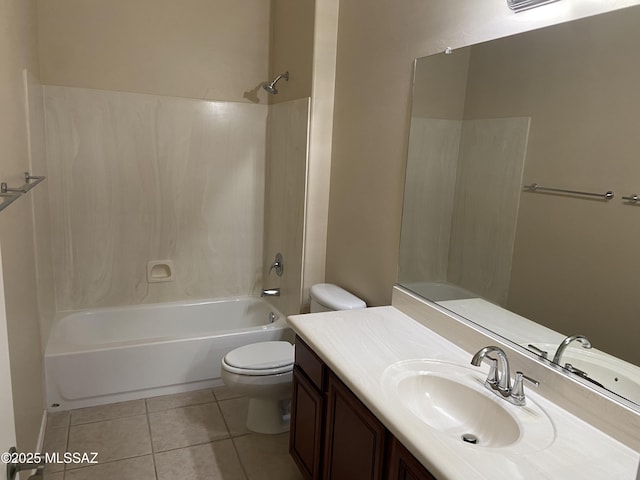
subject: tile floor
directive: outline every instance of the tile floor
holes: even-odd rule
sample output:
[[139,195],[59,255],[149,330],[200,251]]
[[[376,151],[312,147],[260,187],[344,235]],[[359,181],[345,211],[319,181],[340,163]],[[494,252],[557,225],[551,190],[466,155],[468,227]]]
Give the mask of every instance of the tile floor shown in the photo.
[[98,452],[97,465],[51,464],[45,468],[45,480],[219,480],[298,480],[302,478],[288,452],[288,433],[277,435],[263,435],[249,432],[244,425],[248,399],[231,395],[224,386],[218,388],[99,406],[49,414],[44,443],[45,452],[58,452],[61,456],[65,452]]

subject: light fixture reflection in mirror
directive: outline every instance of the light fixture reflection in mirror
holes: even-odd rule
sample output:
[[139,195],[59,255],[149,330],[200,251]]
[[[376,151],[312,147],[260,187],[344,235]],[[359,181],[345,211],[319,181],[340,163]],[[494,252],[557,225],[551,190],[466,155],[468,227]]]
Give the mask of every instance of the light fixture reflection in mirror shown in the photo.
[[508,3],[509,8],[516,12],[524,11],[533,8],[558,1],[559,0],[507,0],[507,5]]
[[637,272],[640,267],[640,212],[631,200],[617,195],[607,200],[552,192],[531,192],[523,187],[536,183],[574,192],[633,192],[640,188],[640,163],[636,162],[640,144],[637,132],[637,113],[640,106],[640,28],[640,5],[526,33],[419,59],[416,63],[398,272],[398,284],[533,352],[548,351],[550,360],[565,337],[582,333],[594,344],[591,350],[570,346],[563,360],[608,389],[640,406],[640,329]]

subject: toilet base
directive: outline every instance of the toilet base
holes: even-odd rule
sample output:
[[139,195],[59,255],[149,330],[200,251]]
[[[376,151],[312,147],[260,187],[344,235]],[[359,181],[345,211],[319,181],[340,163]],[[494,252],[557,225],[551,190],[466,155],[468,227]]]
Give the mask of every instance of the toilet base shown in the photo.
[[256,433],[269,434],[274,434],[283,433],[289,431],[290,409],[290,399],[278,400],[263,398],[249,398],[249,404],[246,425],[248,429]]

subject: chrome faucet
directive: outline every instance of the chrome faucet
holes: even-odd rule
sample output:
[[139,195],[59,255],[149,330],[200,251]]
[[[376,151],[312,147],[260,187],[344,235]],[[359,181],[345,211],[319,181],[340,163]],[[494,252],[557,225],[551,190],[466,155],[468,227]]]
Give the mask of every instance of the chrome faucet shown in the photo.
[[553,363],[560,365],[561,357],[565,350],[573,341],[577,341],[581,343],[583,348],[588,349],[592,348],[591,344],[587,337],[583,335],[573,335],[565,338],[560,344],[553,358]]
[[272,288],[270,289],[263,289],[260,296],[263,297],[276,296],[280,296],[280,288]]
[[[501,348],[493,346],[487,346],[478,351],[471,360],[471,364],[475,366],[480,366],[485,357],[489,362],[490,366],[490,372],[484,384],[492,390],[496,390],[505,397],[509,396],[511,392],[511,385],[509,363],[505,353]],[[490,353],[495,353],[497,359],[487,356]]]
[[[505,353],[501,348],[494,346],[487,346],[478,351],[471,360],[471,364],[479,367],[484,359],[489,360],[490,370],[484,384],[488,389],[501,396],[511,403],[518,406],[522,406],[526,404],[526,399],[523,384],[525,379],[537,386],[539,382],[525,375],[521,371],[516,372],[513,385],[511,384],[510,371],[508,359]],[[487,355],[491,353],[495,354],[496,358]]]

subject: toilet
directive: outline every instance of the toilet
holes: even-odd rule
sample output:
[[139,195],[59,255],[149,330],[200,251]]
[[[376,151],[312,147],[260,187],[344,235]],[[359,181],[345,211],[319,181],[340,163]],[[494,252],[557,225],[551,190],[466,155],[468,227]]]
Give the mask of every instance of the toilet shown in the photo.
[[[265,341],[242,346],[231,351],[224,356],[221,363],[221,378],[230,391],[249,397],[249,404],[246,424],[248,429],[257,433],[274,434],[289,431],[290,407],[294,358],[294,346],[285,341]],[[311,313],[366,308],[365,302],[343,289],[333,284],[318,284],[311,287]]]

